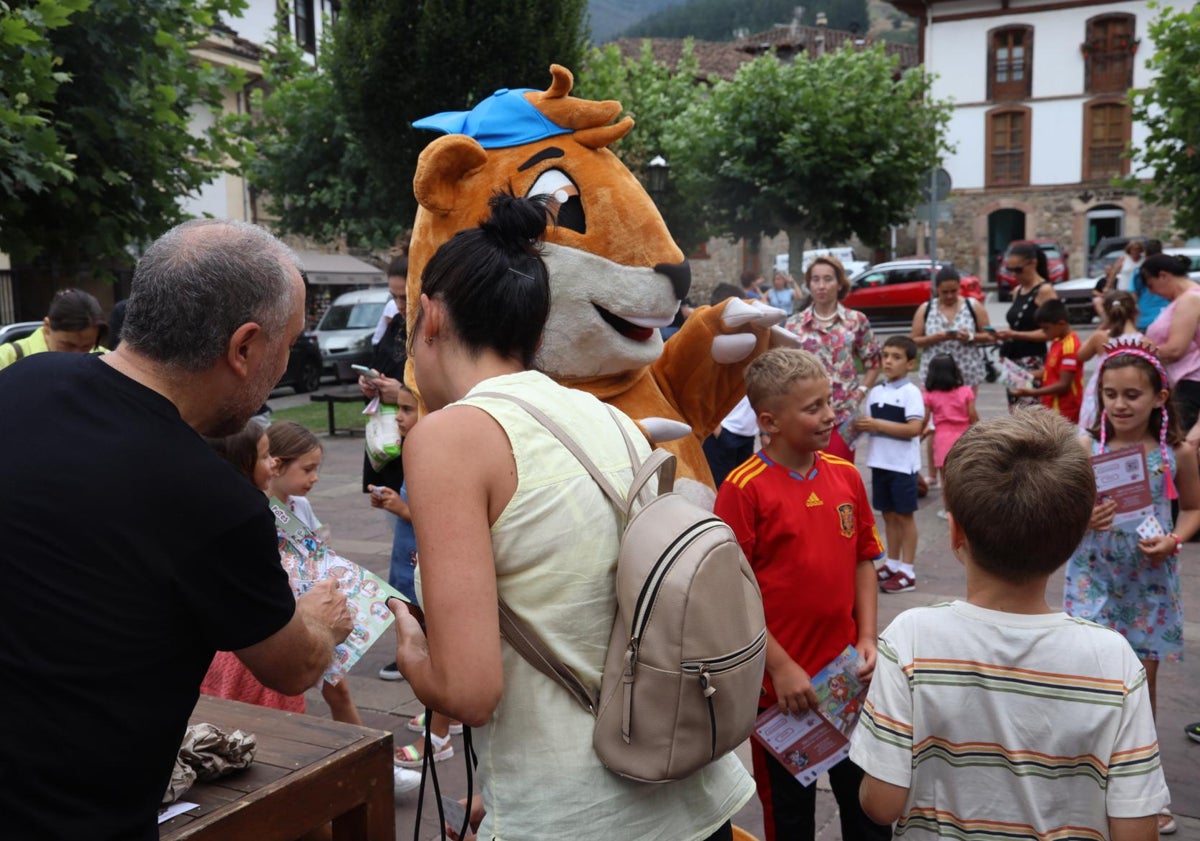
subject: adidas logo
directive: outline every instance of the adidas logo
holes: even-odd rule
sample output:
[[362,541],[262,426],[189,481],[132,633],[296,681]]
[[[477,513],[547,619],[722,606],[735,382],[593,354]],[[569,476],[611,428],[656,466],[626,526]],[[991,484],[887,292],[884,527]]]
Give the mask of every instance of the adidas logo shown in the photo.
[[815,507],[823,505],[823,501],[812,491],[806,501],[806,507]]

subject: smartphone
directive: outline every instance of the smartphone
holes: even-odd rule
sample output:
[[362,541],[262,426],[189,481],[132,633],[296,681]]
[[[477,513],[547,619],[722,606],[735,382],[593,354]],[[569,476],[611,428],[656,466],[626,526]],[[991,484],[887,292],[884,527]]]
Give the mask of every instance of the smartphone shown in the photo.
[[361,374],[370,378],[377,378],[381,375],[379,372],[369,367],[357,364],[350,364],[351,369]]
[[982,331],[990,333],[995,333],[996,329],[994,326],[988,325],[982,327]]

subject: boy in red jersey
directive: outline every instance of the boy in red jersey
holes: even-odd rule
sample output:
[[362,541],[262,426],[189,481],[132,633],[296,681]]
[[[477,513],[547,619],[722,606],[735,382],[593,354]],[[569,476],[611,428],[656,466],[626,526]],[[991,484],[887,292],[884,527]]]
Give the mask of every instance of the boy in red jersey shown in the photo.
[[[836,418],[830,403],[830,384],[823,364],[809,353],[794,349],[774,349],[760,356],[746,371],[747,395],[763,432],[770,434],[769,444],[730,473],[718,491],[715,512],[731,526],[753,568],[762,591],[768,631],[764,708],[772,703],[797,714],[818,703],[810,678],[852,643],[866,662],[860,674],[868,680],[875,666],[877,578],[873,562],[884,556],[862,479],[852,463],[819,451],[828,444]],[[763,807],[767,839],[813,839],[815,832],[815,787],[805,787],[755,742],[752,746],[756,782]],[[856,794],[863,772],[846,758],[829,772],[845,839],[890,839],[891,827],[874,824],[863,813]]]
[[1082,369],[1078,357],[1081,342],[1077,334],[1071,329],[1066,305],[1060,299],[1050,299],[1041,305],[1035,313],[1035,321],[1050,341],[1039,388],[1013,390],[1013,395],[1038,397],[1045,407],[1060,414],[1073,423],[1078,424],[1082,400],[1083,386]]

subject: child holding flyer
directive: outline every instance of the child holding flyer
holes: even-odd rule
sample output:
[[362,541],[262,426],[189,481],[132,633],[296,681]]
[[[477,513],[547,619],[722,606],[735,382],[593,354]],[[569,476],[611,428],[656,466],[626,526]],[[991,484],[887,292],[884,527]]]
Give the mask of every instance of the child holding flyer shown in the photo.
[[[1132,336],[1110,342],[1098,374],[1099,423],[1082,441],[1092,456],[1133,448],[1143,453],[1151,490],[1154,524],[1139,515],[1132,519],[1114,518],[1117,502],[1100,497],[1096,505],[1090,528],[1067,564],[1063,607],[1067,613],[1116,629],[1125,636],[1145,668],[1152,710],[1156,708],[1156,678],[1159,661],[1178,661],[1182,652],[1183,621],[1178,564],[1179,546],[1200,530],[1200,482],[1195,451],[1185,446],[1171,402],[1170,387],[1165,369],[1150,347]],[[1179,517],[1173,522],[1171,500],[1178,499]]]
[[[765,691],[760,708],[776,705],[783,711],[800,714],[820,703],[811,678],[853,644],[864,662],[857,678],[867,682],[875,666],[877,587],[873,562],[884,555],[861,477],[852,463],[825,452],[836,423],[826,366],[812,354],[796,349],[773,349],[756,359],[745,372],[747,396],[770,443],[728,475],[718,493],[714,512],[730,525],[753,569],[762,592],[768,633]],[[751,742],[756,784],[762,805],[767,839],[813,839],[815,832],[815,786],[804,786],[756,741]],[[843,839],[891,839],[891,829],[867,820],[857,800],[862,771],[846,758],[828,770],[839,809]]]

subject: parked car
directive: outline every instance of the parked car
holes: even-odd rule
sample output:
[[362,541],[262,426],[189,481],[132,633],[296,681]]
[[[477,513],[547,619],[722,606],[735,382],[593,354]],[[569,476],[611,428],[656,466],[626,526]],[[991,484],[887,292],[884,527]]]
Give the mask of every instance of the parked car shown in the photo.
[[1148,238],[1141,236],[1115,236],[1101,238],[1093,247],[1088,259],[1087,272],[1089,276],[1094,278],[1104,276],[1109,266],[1121,256],[1127,244],[1132,241],[1140,241],[1144,243]]
[[[851,291],[842,302],[846,307],[862,311],[873,320],[911,320],[918,308],[933,296],[930,260],[913,257],[874,265],[851,278]],[[981,282],[977,276],[960,272],[961,294],[982,302],[984,298]],[[937,270],[948,269],[957,271],[952,263],[939,262]]]
[[1054,285],[1067,280],[1069,276],[1068,263],[1069,253],[1065,251],[1057,241],[1048,239],[1014,240],[1005,250],[999,259],[997,274],[997,289],[999,300],[1008,301],[1012,299],[1012,290],[1019,282],[1007,269],[1007,259],[1012,248],[1018,245],[1035,245],[1045,253],[1049,275],[1047,279]]
[[391,296],[387,286],[351,292],[338,296],[317,324],[314,333],[318,339],[324,372],[336,375],[349,376],[345,371],[349,364],[369,364],[372,354],[371,339],[387,302]]
[[28,321],[26,322],[18,322],[0,326],[0,344],[9,343],[22,339],[30,335],[44,324],[40,321]]
[[[1072,280],[1054,286],[1058,296],[1066,305],[1072,323],[1089,324],[1096,316],[1093,301],[1093,292],[1101,280],[1106,276],[1104,272],[1100,272],[1096,276]],[[1200,248],[1166,248],[1163,253],[1175,255],[1187,256],[1191,262],[1190,278],[1200,283]],[[1123,242],[1116,250],[1107,252],[1106,255],[1116,257],[1123,253]],[[1129,238],[1123,238],[1126,243]]]
[[301,334],[291,348],[287,369],[275,387],[291,386],[298,395],[314,391],[320,387],[323,370],[323,362],[318,339],[314,333],[306,332]]

